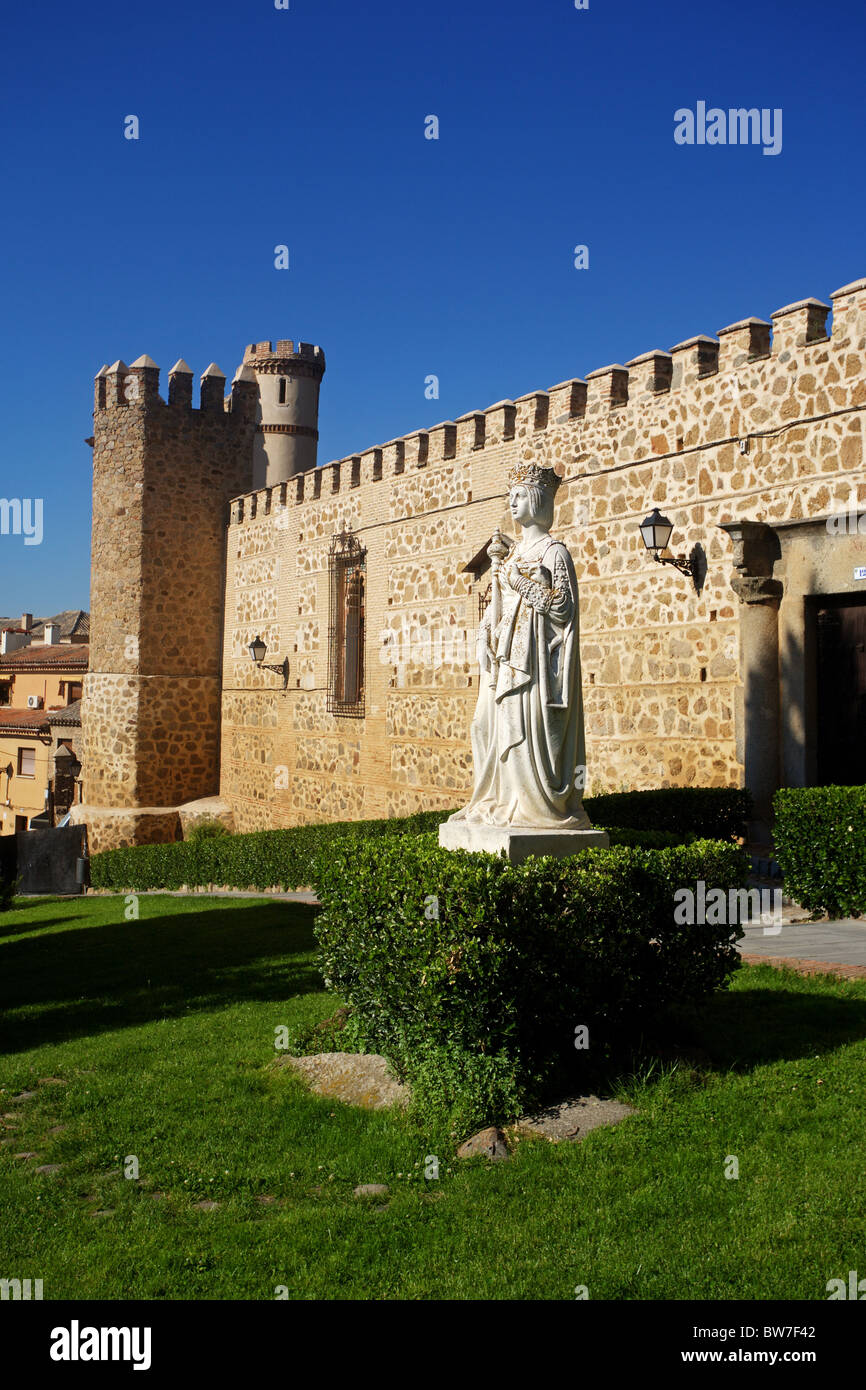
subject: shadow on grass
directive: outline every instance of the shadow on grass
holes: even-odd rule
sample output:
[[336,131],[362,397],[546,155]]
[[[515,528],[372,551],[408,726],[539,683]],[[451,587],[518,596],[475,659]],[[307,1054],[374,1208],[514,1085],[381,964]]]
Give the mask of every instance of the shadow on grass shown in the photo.
[[716,1069],[747,1071],[765,1064],[828,1052],[866,1038],[866,998],[844,998],[803,988],[783,985],[768,988],[756,985],[718,995],[708,1001],[694,1030],[695,1039],[710,1055]]
[[787,977],[767,966],[750,969],[771,971],[772,984],[760,982],[718,992],[693,1009],[673,1010],[631,1031],[623,1027],[593,1057],[588,1053],[566,1054],[540,1099],[546,1104],[570,1094],[585,1094],[592,1090],[603,1096],[614,1094],[623,1078],[656,1076],[674,1064],[689,1074],[747,1073],[761,1066],[827,1054],[866,1038],[866,998],[839,997],[837,980],[829,983],[817,977]]
[[[71,926],[72,922],[67,918],[57,917],[40,919],[35,921],[26,921],[0,925],[0,943],[17,936],[35,933],[57,927]],[[16,917],[19,912],[16,908]]]
[[[258,903],[246,907],[218,908],[88,926],[73,931],[41,933],[23,941],[8,941],[2,946],[0,990],[0,1050],[11,1053],[50,1043],[198,1011],[209,1011],[246,1001],[278,1000],[324,988],[310,956],[317,949],[312,930],[315,909],[301,904]],[[7,1011],[15,1009],[18,1016],[10,1020]]]

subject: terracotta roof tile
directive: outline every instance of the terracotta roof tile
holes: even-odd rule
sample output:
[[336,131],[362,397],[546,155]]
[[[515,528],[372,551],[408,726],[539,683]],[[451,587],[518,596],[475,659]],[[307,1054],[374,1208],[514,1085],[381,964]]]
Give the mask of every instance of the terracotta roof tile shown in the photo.
[[45,711],[4,706],[0,706],[0,735],[18,732],[34,732],[42,730],[47,733],[49,729],[47,718]]
[[47,714],[47,721],[51,726],[60,725],[81,726],[81,701],[78,700],[61,709],[49,710]]
[[27,646],[0,657],[0,672],[45,669],[57,671],[86,672],[89,664],[89,646],[85,644],[57,644],[49,646]]

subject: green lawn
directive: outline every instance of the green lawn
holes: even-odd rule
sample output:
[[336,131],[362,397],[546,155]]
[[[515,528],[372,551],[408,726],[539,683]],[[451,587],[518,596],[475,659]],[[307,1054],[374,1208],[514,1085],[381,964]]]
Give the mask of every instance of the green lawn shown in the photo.
[[[571,1299],[578,1284],[594,1299],[826,1299],[826,1282],[864,1265],[866,1218],[862,1173],[865,1140],[866,982],[801,977],[765,966],[745,968],[707,1010],[699,1042],[712,1059],[712,1068],[658,1073],[625,1089],[640,1114],[577,1145],[524,1141],[506,1163],[455,1161],[444,1139],[406,1116],[358,1111],[308,1095],[296,1079],[273,1069],[275,1028],[307,1026],[335,1009],[315,970],[312,908],[262,900],[140,897],[141,921],[124,921],[124,898],[22,901],[0,919],[0,1124],[0,1277],[43,1278],[45,1298],[271,1299],[282,1284],[292,1298]],[[392,1194],[384,1208],[352,1197],[359,1182],[387,1182]],[[423,1179],[425,1155],[440,1156],[440,1181]],[[126,1156],[138,1157],[139,1181],[122,1176]],[[739,1179],[723,1176],[729,1154],[739,1159]],[[35,1165],[56,1163],[61,1171],[39,1176]]]

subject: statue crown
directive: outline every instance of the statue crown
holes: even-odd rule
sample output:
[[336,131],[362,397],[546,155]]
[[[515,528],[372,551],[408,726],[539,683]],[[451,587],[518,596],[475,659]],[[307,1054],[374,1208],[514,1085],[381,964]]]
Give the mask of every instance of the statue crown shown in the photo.
[[561,476],[552,468],[547,468],[531,462],[520,462],[513,467],[508,475],[508,482],[510,487],[520,484],[532,484],[555,493],[562,481]]

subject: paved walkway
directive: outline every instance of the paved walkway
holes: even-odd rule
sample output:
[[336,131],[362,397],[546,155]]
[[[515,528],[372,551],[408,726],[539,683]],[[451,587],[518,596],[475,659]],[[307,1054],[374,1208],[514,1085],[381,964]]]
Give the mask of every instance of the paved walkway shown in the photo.
[[786,920],[781,927],[746,926],[744,938],[737,944],[746,962],[789,966],[805,973],[829,973],[851,978],[866,977],[866,919],[848,919],[837,921],[797,921],[794,913],[784,912],[785,919],[794,914],[795,920]]

